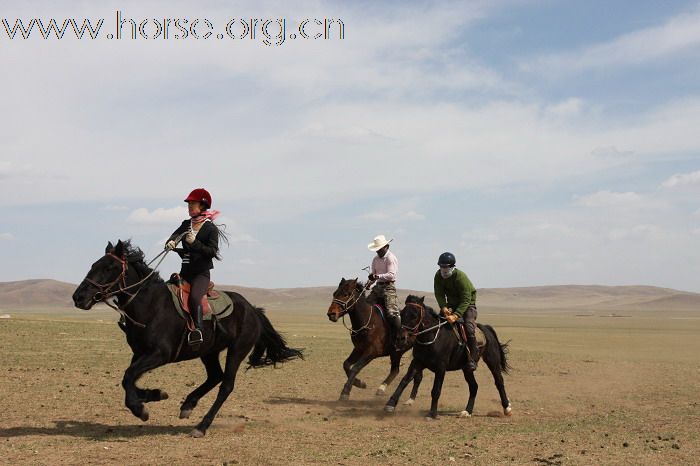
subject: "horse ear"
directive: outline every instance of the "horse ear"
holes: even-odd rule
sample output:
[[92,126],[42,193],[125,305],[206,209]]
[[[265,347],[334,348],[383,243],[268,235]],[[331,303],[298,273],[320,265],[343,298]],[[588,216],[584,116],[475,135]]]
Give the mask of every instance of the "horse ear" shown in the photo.
[[114,248],[114,254],[118,257],[123,257],[124,253],[123,248],[123,244],[121,240],[119,240],[117,244]]
[[424,302],[425,296],[422,296],[419,300],[422,305]]
[[109,241],[105,249],[105,254],[107,254],[111,252],[114,248],[113,244]]
[[342,277],[340,282],[339,285],[343,285],[346,281],[344,277]]

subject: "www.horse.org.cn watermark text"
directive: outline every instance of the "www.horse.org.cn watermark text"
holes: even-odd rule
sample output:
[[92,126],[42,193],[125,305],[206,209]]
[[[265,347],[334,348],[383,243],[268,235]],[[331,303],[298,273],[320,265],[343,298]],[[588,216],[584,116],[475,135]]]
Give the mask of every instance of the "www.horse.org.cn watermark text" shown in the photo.
[[341,19],[336,18],[289,20],[285,18],[234,18],[217,23],[204,18],[134,18],[127,16],[121,11],[116,11],[111,30],[103,17],[98,20],[66,18],[61,21],[55,19],[25,18],[1,18],[0,39],[21,40],[37,39],[46,40],[60,40],[68,38],[91,40],[103,39],[110,40],[240,40],[258,41],[267,46],[279,46],[288,41],[303,40],[343,40],[345,36],[345,25]]

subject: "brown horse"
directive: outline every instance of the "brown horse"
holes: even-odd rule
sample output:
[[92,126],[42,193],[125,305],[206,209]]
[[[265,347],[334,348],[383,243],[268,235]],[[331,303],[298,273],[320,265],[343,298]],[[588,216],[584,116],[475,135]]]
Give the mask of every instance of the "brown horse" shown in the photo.
[[[357,278],[349,280],[343,278],[333,296],[327,315],[332,322],[336,322],[347,314],[350,318],[351,323],[350,334],[354,349],[344,362],[343,367],[348,377],[340,396],[340,400],[347,400],[353,385],[359,388],[366,388],[366,383],[357,378],[358,373],[375,358],[389,356],[391,363],[390,373],[376,391],[376,395],[383,395],[387,387],[394,379],[398,373],[401,359],[404,353],[412,347],[415,337],[410,335],[402,341],[399,348],[395,348],[392,339],[390,328],[380,308],[366,298],[365,293],[367,287],[359,282]],[[422,371],[416,371],[413,379],[414,383],[410,399],[405,403],[411,405],[415,399],[422,377]]]

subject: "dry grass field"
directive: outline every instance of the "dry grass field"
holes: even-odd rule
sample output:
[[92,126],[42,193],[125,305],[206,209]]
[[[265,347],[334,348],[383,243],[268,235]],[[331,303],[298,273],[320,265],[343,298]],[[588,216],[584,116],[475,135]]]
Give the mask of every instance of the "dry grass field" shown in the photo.
[[190,420],[178,420],[179,403],[205,376],[198,360],[167,366],[146,375],[139,385],[167,390],[171,399],[149,405],[151,419],[144,424],[123,407],[122,375],[131,355],[112,311],[65,309],[13,312],[10,319],[0,319],[0,464],[195,464],[200,465],[265,464],[280,465],[313,464],[363,465],[372,464],[508,464],[550,465],[587,464],[697,464],[700,453],[700,313],[681,309],[610,312],[603,306],[583,312],[566,304],[543,310],[517,311],[492,306],[481,308],[479,321],[494,325],[502,342],[510,340],[510,361],[514,369],[505,382],[514,409],[511,417],[502,416],[497,393],[487,369],[481,364],[476,376],[480,386],[474,417],[465,420],[455,416],[466,404],[467,387],[460,372],[447,374],[440,405],[440,419],[426,422],[433,376],[427,372],[415,406],[399,406],[395,415],[384,416],[382,408],[395,383],[384,398],[373,394],[388,370],[388,359],[375,360],[360,375],[370,385],[367,390],[353,389],[349,403],[337,401],[345,377],[341,365],[352,346],[343,325],[326,320],[325,308],[282,311],[273,306],[267,315],[293,346],[305,348],[306,360],[290,362],[278,367],[239,372],[236,388],[203,440],[191,438],[188,433],[214,399],[214,391],[202,400]]

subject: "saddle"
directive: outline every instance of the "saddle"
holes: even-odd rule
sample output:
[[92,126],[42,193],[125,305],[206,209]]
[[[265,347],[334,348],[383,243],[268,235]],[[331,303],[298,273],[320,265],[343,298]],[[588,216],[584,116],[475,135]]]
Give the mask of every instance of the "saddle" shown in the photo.
[[[460,344],[465,345],[467,344],[467,337],[465,325],[463,319],[456,320],[456,325],[461,340]],[[479,325],[478,323],[475,330],[475,335],[477,346],[480,350],[486,345],[486,339],[485,335]]]
[[[226,317],[233,312],[233,303],[229,296],[225,293],[221,293],[214,289],[214,283],[210,282],[205,295],[202,299],[202,310],[203,320],[210,320],[215,317],[219,319]],[[167,284],[168,288],[172,295],[175,307],[182,318],[190,321],[191,311],[189,308],[188,300],[191,289],[191,285],[180,277],[178,274],[173,274]]]

